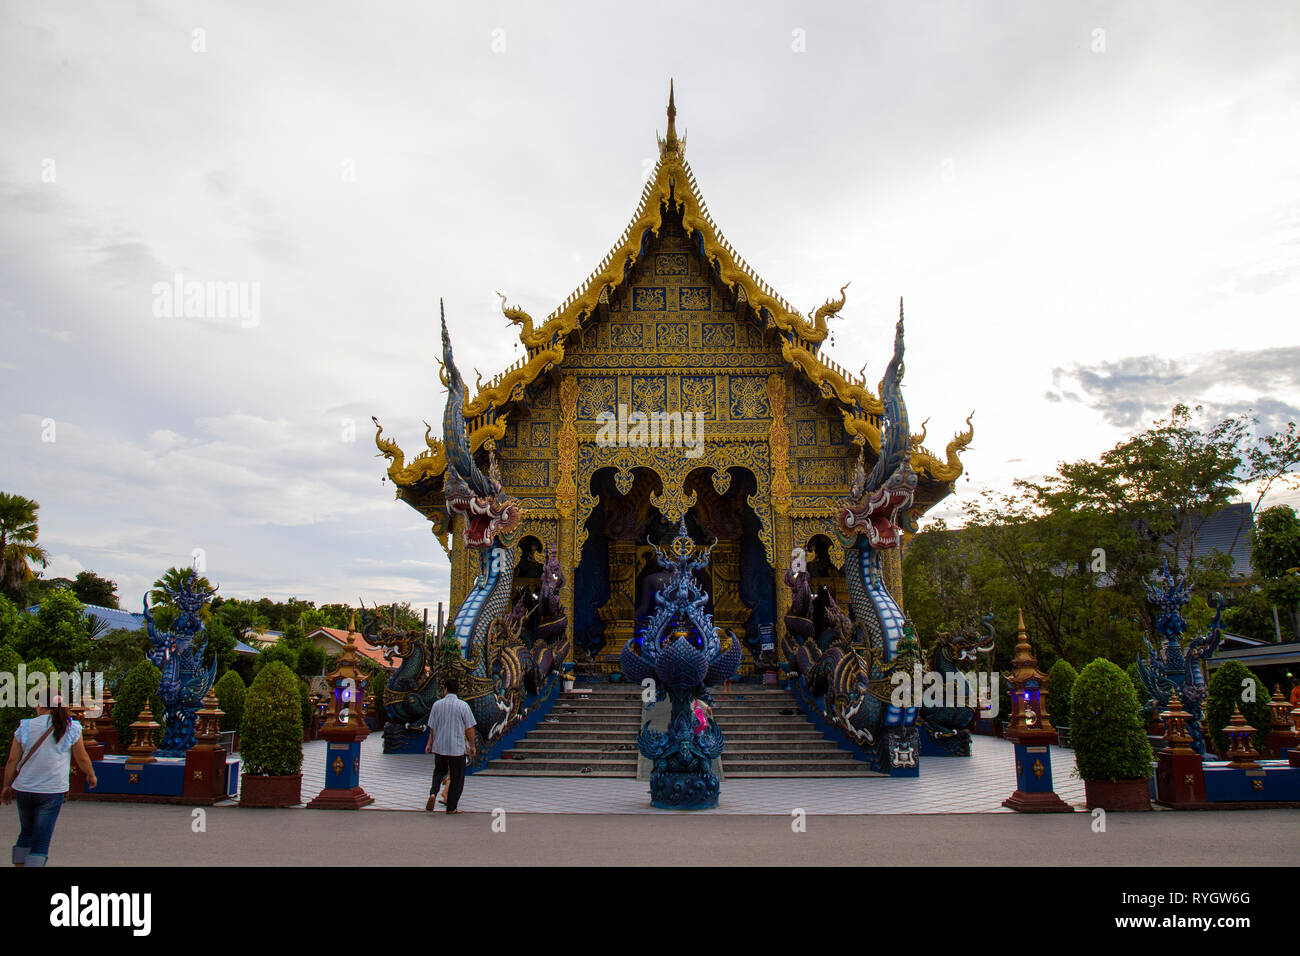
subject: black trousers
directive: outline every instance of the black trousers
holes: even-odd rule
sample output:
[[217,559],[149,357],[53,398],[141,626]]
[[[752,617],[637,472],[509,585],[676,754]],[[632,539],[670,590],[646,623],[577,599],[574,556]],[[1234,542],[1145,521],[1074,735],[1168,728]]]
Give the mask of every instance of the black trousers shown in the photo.
[[430,795],[436,797],[446,776],[450,773],[450,780],[446,804],[448,813],[456,810],[463,790],[466,766],[466,755],[448,756],[435,754],[434,772]]

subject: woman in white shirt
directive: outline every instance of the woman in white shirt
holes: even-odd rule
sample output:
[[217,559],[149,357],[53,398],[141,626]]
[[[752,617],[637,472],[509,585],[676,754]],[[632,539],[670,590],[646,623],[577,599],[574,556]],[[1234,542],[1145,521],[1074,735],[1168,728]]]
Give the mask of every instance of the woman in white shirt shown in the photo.
[[3,788],[0,797],[3,803],[17,802],[20,822],[20,834],[12,852],[14,866],[44,867],[53,830],[69,784],[70,758],[75,758],[78,766],[86,776],[88,789],[93,789],[97,782],[93,766],[84,747],[81,724],[70,719],[68,710],[56,696],[50,707],[37,706],[37,716],[21,722],[15,733],[5,768]]

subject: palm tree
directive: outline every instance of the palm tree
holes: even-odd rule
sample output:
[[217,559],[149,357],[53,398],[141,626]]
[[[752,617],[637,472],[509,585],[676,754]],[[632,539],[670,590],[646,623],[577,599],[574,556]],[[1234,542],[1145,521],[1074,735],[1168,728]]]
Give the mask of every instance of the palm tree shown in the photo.
[[20,598],[25,587],[35,576],[31,564],[39,564],[43,569],[47,564],[47,552],[37,544],[38,529],[37,512],[40,506],[37,502],[19,495],[0,492],[0,586],[7,594],[16,599]]
[[155,581],[149,595],[150,605],[170,605],[170,597],[168,592],[179,590],[191,573],[196,573],[198,586],[204,590],[213,590],[212,586],[208,579],[189,568],[172,567],[166,570],[160,578]]

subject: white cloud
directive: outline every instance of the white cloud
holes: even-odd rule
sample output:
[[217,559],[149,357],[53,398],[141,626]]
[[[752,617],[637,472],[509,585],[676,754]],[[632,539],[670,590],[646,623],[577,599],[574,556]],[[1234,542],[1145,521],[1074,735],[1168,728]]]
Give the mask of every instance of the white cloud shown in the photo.
[[[735,246],[791,301],[808,306],[853,280],[832,353],[843,366],[881,375],[900,293],[908,299],[908,403],[939,448],[974,407],[976,434],[960,496],[1104,450],[1127,432],[1081,402],[1046,400],[1054,372],[1146,355],[1172,359],[1300,345],[1300,92],[1294,4],[1049,7],[1009,2],[996,17],[958,6],[783,7],[662,3],[655,18],[569,6],[432,7],[409,2],[371,20],[329,5],[86,8],[13,4],[0,43],[0,341],[0,378],[10,399],[0,435],[0,485],[38,497],[46,543],[138,593],[163,568],[205,546],[225,592],[355,600],[359,591],[427,604],[446,591],[445,557],[424,522],[393,498],[371,444],[371,413],[410,449],[439,414],[437,300],[444,295],[463,370],[491,375],[516,356],[494,289],[541,318],[582,280],[624,226],[637,198],[671,73],[690,158],[713,213]],[[154,319],[150,288],[178,272],[199,280],[259,282],[260,324]],[[1293,383],[1278,379],[1251,392],[1300,406]],[[39,441],[44,418],[59,423],[55,445]],[[1108,31],[1104,55],[1089,50],[1098,23]],[[190,50],[194,26],[206,29],[207,53]],[[806,31],[806,54],[791,51],[791,27]],[[356,442],[341,441],[342,418],[356,422]],[[654,67],[628,49],[657,50]]]

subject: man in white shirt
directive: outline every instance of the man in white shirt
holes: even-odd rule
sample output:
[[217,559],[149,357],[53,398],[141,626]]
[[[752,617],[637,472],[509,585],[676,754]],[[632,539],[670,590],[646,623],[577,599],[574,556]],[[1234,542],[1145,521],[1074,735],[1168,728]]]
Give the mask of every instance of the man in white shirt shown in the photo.
[[425,810],[435,811],[437,796],[444,778],[450,773],[450,782],[446,801],[448,814],[463,813],[457,807],[463,789],[467,757],[471,760],[476,759],[475,727],[476,721],[468,704],[457,697],[458,683],[455,678],[448,678],[444,684],[444,696],[432,705],[428,720],[429,736],[425,752],[435,754],[435,765],[431,789]]

